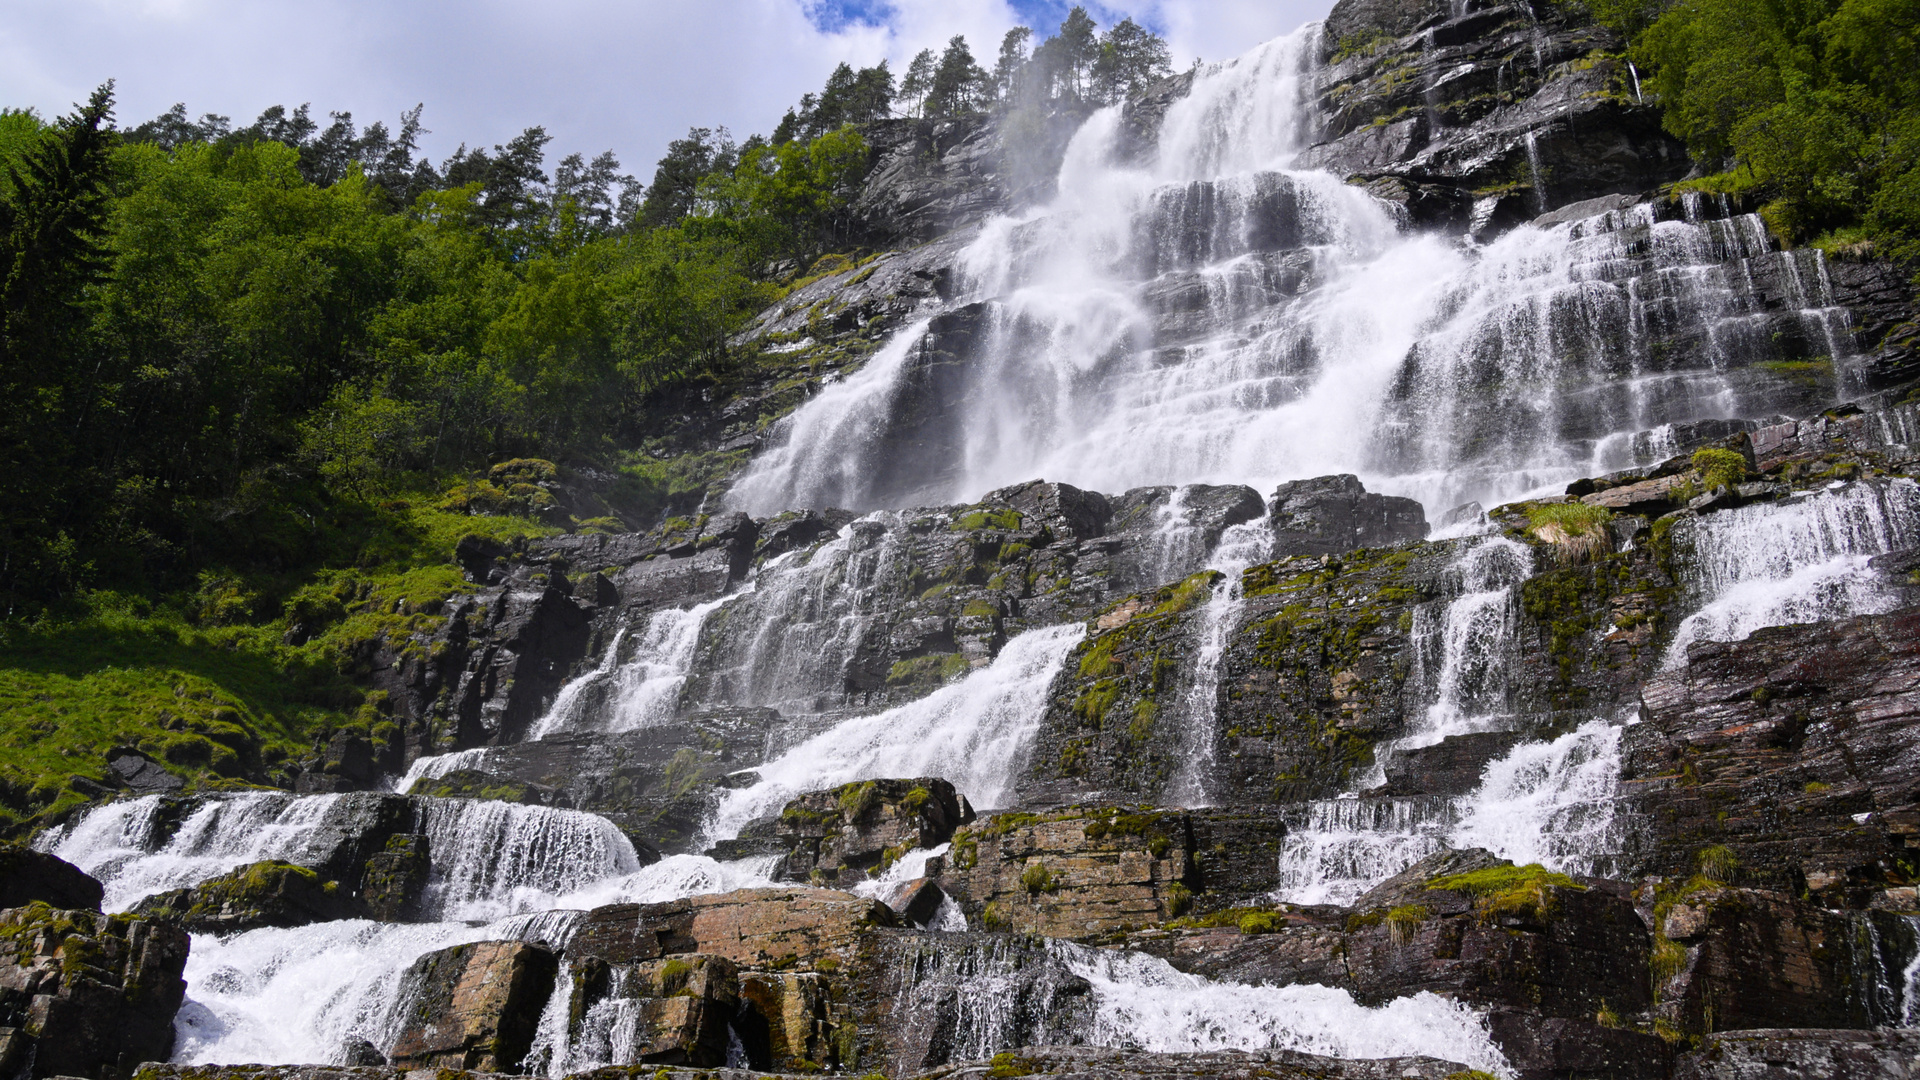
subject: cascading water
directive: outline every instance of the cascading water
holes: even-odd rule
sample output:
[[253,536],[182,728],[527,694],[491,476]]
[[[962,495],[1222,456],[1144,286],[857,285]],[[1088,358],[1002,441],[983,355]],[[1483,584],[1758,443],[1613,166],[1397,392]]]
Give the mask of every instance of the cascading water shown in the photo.
[[531,741],[557,734],[584,731],[626,732],[666,722],[674,717],[704,627],[712,614],[747,593],[736,593],[687,608],[671,608],[653,612],[625,662],[618,662],[624,635],[614,639],[599,669],[568,684],[528,736]]
[[1011,787],[1043,711],[1048,690],[1073,646],[1085,635],[1082,625],[1071,625],[1031,631],[1009,640],[994,663],[921,699],[890,710],[848,720],[756,768],[760,781],[747,788],[725,792],[707,828],[713,838],[732,837],[749,822],[778,813],[785,803],[802,792],[875,777],[938,775],[948,779],[981,809],[1000,806]]
[[1760,627],[1883,612],[1899,604],[1899,595],[1866,565],[1872,556],[1920,544],[1920,484],[1906,479],[1833,484],[1829,489],[1798,493],[1790,500],[1729,510],[1675,525],[1671,535],[1676,550],[1688,554],[1686,585],[1698,609],[1679,626],[1666,658],[1669,665],[1684,662],[1688,646],[1699,640],[1739,640]]
[[269,859],[301,861],[312,853],[318,827],[341,808],[341,796],[296,796],[273,793],[249,793],[204,801],[168,834],[162,829],[163,797],[154,795],[106,804],[65,827],[42,834],[35,845],[79,867],[105,884],[104,911],[123,911],[149,895],[198,883],[249,863]]
[[1182,767],[1169,788],[1168,798],[1180,806],[1207,806],[1208,786],[1214,766],[1221,662],[1244,605],[1243,576],[1247,568],[1264,559],[1273,547],[1273,532],[1264,518],[1229,527],[1223,535],[1206,568],[1220,574],[1200,615],[1191,674],[1183,697],[1185,729]]
[[955,305],[984,300],[991,310],[951,449],[934,476],[895,475],[918,465],[882,451],[926,324],[915,324],[858,375],[827,389],[783,423],[781,445],[760,457],[728,497],[734,507],[765,514],[796,505],[874,507],[884,492],[919,491],[927,502],[959,500],[1036,475],[1105,492],[1168,483],[1277,481],[1338,472],[1358,473],[1371,489],[1420,498],[1434,514],[1472,500],[1489,506],[1592,474],[1601,446],[1630,447],[1632,434],[1684,420],[1764,414],[1799,391],[1742,376],[1751,363],[1782,358],[1762,282],[1781,280],[1809,338],[1842,368],[1853,347],[1816,251],[1778,252],[1756,216],[1729,216],[1709,197],[1645,204],[1547,228],[1520,227],[1481,247],[1401,229],[1390,207],[1329,173],[1289,167],[1316,132],[1317,31],[1302,31],[1200,75],[1190,95],[1170,106],[1146,164],[1120,164],[1118,111],[1096,113],[1070,144],[1050,207],[988,223],[962,257]]
[[741,595],[713,620],[697,651],[700,676],[691,693],[706,701],[776,707],[784,713],[806,715],[864,703],[848,686],[848,669],[861,649],[868,629],[883,618],[894,594],[884,587],[905,570],[902,537],[905,526],[894,513],[877,513],[845,526],[834,539],[812,551],[790,552],[758,569],[753,590]]

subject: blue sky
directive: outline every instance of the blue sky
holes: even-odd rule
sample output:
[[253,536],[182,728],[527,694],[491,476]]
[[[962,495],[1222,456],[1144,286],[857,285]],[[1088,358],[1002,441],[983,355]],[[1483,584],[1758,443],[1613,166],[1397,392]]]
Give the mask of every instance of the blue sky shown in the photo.
[[[121,123],[135,124],[183,101],[192,113],[217,112],[244,124],[270,105],[312,102],[316,114],[348,109],[362,125],[424,102],[428,154],[442,158],[460,143],[491,145],[539,123],[555,136],[552,152],[615,150],[628,170],[645,178],[668,141],[695,125],[725,124],[739,136],[771,129],[785,110],[843,60],[861,67],[887,58],[898,72],[915,52],[963,33],[983,60],[995,54],[1004,31],[1020,22],[1050,33],[1071,5],[1049,0],[485,0],[0,0],[0,105],[63,113],[106,78],[117,79]],[[1111,0],[1088,6],[1104,26],[1127,15],[1168,35],[1178,67],[1194,59],[1223,60],[1324,14],[1332,0]]]

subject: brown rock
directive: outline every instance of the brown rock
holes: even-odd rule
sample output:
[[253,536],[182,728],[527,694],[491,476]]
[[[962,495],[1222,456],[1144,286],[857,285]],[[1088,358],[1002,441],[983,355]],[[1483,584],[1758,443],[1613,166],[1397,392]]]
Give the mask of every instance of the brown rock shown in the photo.
[[722,956],[745,968],[813,969],[829,957],[835,965],[854,961],[864,930],[897,924],[893,911],[879,901],[836,892],[798,888],[770,888],[698,896],[663,903],[610,905],[590,911],[567,949],[570,958],[597,957],[617,965],[697,952]]
[[190,946],[187,932],[165,922],[129,916],[53,908],[39,903],[0,912],[0,938],[11,946],[0,958],[0,1058],[13,1057],[12,1070],[26,1067],[31,1080],[55,1076],[100,1076],[107,1072],[130,1073],[140,1062],[166,1059],[174,1043],[173,1018],[186,994],[182,974]]
[[1681,1055],[1675,1063],[1674,1080],[1901,1080],[1920,1074],[1920,1030],[1859,1030],[1764,1029],[1715,1033],[1704,1036],[1697,1051]]
[[953,847],[938,877],[941,886],[960,903],[971,920],[987,928],[1073,938],[1138,928],[1183,914],[1191,902],[1191,832],[1185,811],[1135,811],[1105,807],[1079,807],[1042,814],[1012,813],[995,815],[955,833]]
[[740,977],[741,1014],[736,1022],[753,1068],[766,1070],[813,1069],[838,1063],[831,989],[825,976],[817,973],[748,972]]
[[630,1044],[636,1064],[682,1064],[710,1067],[726,1063],[730,1023],[740,1005],[740,980],[736,965],[722,957],[687,953],[666,959],[616,966],[591,958],[574,964],[569,1010],[575,1044],[581,1043],[583,1029],[593,1028],[592,1038]]
[[784,869],[788,878],[826,886],[850,886],[867,879],[869,870],[879,870],[910,850],[931,848],[948,841],[956,828],[973,819],[972,811],[948,781],[936,777],[856,781],[831,790],[807,793],[789,802],[775,827],[775,835],[793,844]]
[[470,1069],[502,1072],[517,1071],[530,1049],[540,1015],[553,985],[558,958],[547,950],[527,943],[494,941],[464,944],[430,953],[415,961],[403,977],[411,1001],[403,1013],[407,1021],[388,1057],[400,1067]]

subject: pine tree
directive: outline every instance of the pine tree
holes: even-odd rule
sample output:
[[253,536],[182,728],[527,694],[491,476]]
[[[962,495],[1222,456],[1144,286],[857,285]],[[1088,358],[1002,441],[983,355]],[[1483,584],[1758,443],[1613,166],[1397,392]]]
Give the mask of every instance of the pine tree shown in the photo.
[[936,59],[931,49],[923,49],[912,61],[900,85],[899,102],[907,116],[922,116],[931,87],[936,65]]
[[1097,56],[1091,68],[1092,95],[1095,100],[1109,104],[1121,102],[1144,85],[1171,73],[1169,50],[1165,41],[1128,18],[1111,28],[1101,39]]
[[955,116],[975,111],[979,107],[987,81],[987,74],[976,62],[964,37],[956,35],[950,41],[931,80],[924,110],[928,116]]
[[995,68],[992,74],[992,91],[995,99],[1003,102],[1012,100],[1015,95],[1017,85],[1029,61],[1029,49],[1033,30],[1024,26],[1018,26],[1008,31],[1003,38]]

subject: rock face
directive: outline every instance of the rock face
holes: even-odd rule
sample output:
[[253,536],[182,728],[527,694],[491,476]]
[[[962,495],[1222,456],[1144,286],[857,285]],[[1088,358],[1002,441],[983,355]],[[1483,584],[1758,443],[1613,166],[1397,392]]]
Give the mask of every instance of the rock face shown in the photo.
[[529,1052],[542,1009],[553,986],[557,961],[553,952],[520,942],[480,942],[445,949],[422,956],[405,972],[406,1020],[389,1056],[393,1064],[401,1068],[470,1069],[485,1072],[516,1072]]
[[37,901],[56,908],[99,910],[104,891],[101,883],[63,860],[19,844],[0,843],[0,909],[22,907]]
[[1674,1080],[1867,1080],[1871,1078],[1901,1078],[1913,1076],[1913,1063],[1920,1054],[1920,1034],[1912,1030],[1846,1031],[1791,1029],[1726,1031],[1704,1037],[1700,1049],[1680,1056],[1673,1073]]
[[1912,844],[1920,837],[1920,789],[1916,789],[1915,725],[1920,723],[1920,609],[1824,624],[1763,629],[1737,643],[1703,642],[1689,648],[1685,665],[1655,679],[1645,688],[1646,722],[1629,729],[1622,748],[1635,810],[1656,824],[1644,862],[1650,870],[1672,874],[1692,873],[1704,848],[1720,847],[1738,864],[1742,881],[1795,893],[1809,889],[1832,900],[1862,907],[1870,891],[1903,879]]
[[1363,547],[1377,547],[1424,539],[1428,530],[1423,507],[1416,500],[1368,493],[1355,475],[1344,474],[1286,483],[1275,490],[1270,503],[1276,555],[1335,555]]
[[1194,891],[1189,820],[1183,812],[1160,813],[1091,807],[1047,813],[1011,813],[990,816],[954,835],[953,846],[934,879],[980,925],[988,929],[1076,938],[1141,927],[1186,913]]
[[957,827],[973,820],[973,813],[949,782],[939,778],[853,782],[831,791],[809,793],[789,803],[773,826],[773,835],[788,849],[783,871],[786,878],[831,887],[848,887],[884,870],[911,849],[929,849],[949,841]]
[[187,933],[163,921],[32,905],[0,911],[0,937],[9,951],[0,957],[0,1073],[38,1078],[58,1076],[127,1076],[142,1062],[166,1059],[174,1043],[173,1018],[185,995],[184,969],[189,946]]

